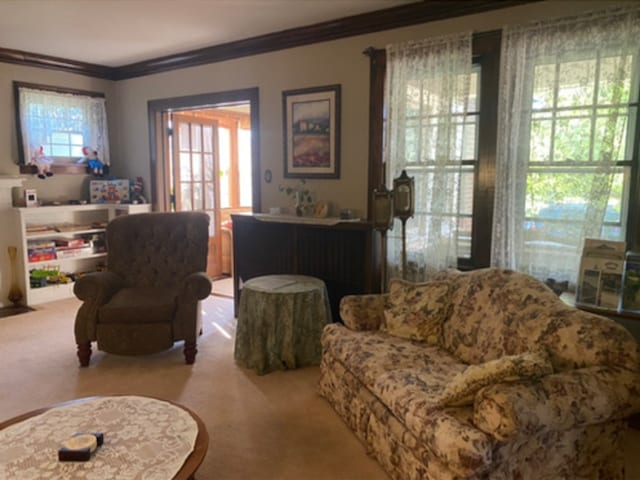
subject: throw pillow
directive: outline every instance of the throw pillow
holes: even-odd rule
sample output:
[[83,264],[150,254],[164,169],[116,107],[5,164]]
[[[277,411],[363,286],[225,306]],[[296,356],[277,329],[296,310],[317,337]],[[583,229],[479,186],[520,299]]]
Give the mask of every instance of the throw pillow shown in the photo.
[[443,323],[447,318],[449,310],[450,284],[444,281],[420,283],[414,283],[398,279],[392,279],[390,283],[390,290],[384,311],[385,322],[381,328],[391,335],[416,340],[424,341],[430,344],[435,345],[439,343]]
[[546,351],[532,351],[516,355],[506,356],[477,365],[470,365],[462,372],[456,375],[446,386],[438,400],[436,406],[457,406],[473,404],[475,394],[482,388],[492,384],[534,379],[553,373],[553,366]]

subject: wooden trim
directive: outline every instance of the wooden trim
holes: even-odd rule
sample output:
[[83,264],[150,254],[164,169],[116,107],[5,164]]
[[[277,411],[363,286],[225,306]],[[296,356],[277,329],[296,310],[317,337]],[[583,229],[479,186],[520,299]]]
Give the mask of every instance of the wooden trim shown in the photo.
[[371,197],[374,189],[378,188],[381,184],[385,183],[385,175],[383,159],[383,142],[384,124],[383,111],[384,85],[386,66],[386,51],[383,49],[376,49],[372,47],[362,52],[370,57],[370,87],[369,104],[370,108],[369,117],[369,146],[367,202],[367,221],[373,221],[373,204]]
[[[54,174],[84,174],[88,175],[87,169],[87,165],[83,164],[52,164],[50,171]],[[37,174],[37,165],[20,165],[19,168],[20,174]]]
[[118,67],[108,67],[27,52],[0,48],[0,62],[4,62],[51,69],[62,70],[82,75],[112,80],[122,80],[206,64],[218,62],[353,36],[490,11],[540,1],[536,0],[426,0],[401,6],[290,29],[227,43],[147,60]]
[[472,221],[471,261],[470,268],[490,267],[491,255],[493,214],[494,199],[496,180],[496,156],[498,112],[498,100],[500,60],[501,30],[473,35],[473,47],[474,61],[481,65],[480,108],[478,131],[478,158],[474,180],[474,187]]
[[25,88],[42,91],[75,95],[96,98],[105,98],[105,94],[102,92],[91,91],[72,88],[33,83],[14,81],[13,83],[17,93],[19,88]]
[[148,101],[151,169],[152,175],[157,167],[158,155],[154,122],[156,112],[167,111],[177,112],[182,110],[197,109],[205,109],[210,106],[217,106],[230,105],[249,102],[250,106],[251,138],[252,173],[252,208],[254,212],[261,212],[261,180],[262,176],[260,163],[259,110],[259,89],[255,87],[246,89],[178,97]]
[[116,68],[76,61],[73,60],[10,49],[0,48],[0,62],[5,63],[10,63],[27,66],[55,70],[60,70],[81,75],[110,80],[116,79]]

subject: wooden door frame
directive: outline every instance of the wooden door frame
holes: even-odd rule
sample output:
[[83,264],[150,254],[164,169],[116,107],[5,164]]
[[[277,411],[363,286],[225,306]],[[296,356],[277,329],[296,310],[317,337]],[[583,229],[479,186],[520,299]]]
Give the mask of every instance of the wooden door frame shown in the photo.
[[[261,211],[261,180],[259,125],[259,89],[255,87],[245,89],[152,100],[148,101],[148,115],[150,159],[150,172],[153,179],[160,178],[167,183],[161,162],[164,147],[163,134],[166,130],[162,124],[163,114],[170,110],[203,109],[218,107],[240,103],[250,103],[251,136],[252,178],[252,209],[253,213]],[[152,181],[151,186],[151,202],[160,211],[166,210],[166,206],[162,199],[161,192],[157,192],[156,181]]]

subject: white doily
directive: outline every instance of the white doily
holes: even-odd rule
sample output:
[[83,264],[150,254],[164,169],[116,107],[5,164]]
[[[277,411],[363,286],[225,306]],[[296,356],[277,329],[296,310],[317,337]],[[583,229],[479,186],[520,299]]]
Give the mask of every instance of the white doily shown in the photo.
[[[193,450],[198,431],[197,423],[187,411],[167,402],[146,397],[128,396],[117,396],[99,398],[51,409],[41,414],[0,430],[0,479],[38,480],[60,480],[168,480],[173,478]],[[96,450],[88,462],[58,462],[58,449],[64,441],[77,432],[103,432],[104,444]]]

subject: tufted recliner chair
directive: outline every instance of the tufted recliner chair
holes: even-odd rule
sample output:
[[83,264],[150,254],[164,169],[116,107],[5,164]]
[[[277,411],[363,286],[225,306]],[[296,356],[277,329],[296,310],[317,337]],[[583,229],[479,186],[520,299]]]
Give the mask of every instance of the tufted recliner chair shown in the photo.
[[108,252],[107,271],[91,273],[78,279],[74,286],[74,293],[83,303],[77,313],[75,324],[75,337],[81,366],[88,366],[91,354],[91,341],[97,341],[98,350],[121,355],[138,355],[154,353],[170,348],[175,341],[184,340],[184,354],[187,365],[194,363],[197,351],[196,341],[201,329],[199,302],[211,293],[211,282],[206,273],[209,233],[209,216],[202,212],[174,212],[170,213],[146,213],[117,217],[108,224],[106,231]]

